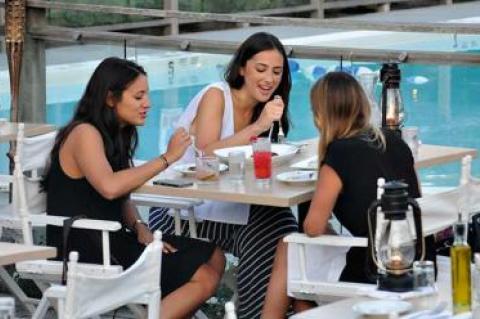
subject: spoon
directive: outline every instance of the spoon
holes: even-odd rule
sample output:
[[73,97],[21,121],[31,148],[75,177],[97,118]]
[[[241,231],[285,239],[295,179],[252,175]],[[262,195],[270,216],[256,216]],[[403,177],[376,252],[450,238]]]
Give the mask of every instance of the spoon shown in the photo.
[[202,157],[203,155],[203,151],[197,148],[196,145],[195,141],[195,137],[194,135],[190,135],[191,140],[192,142],[192,146],[197,156],[198,157]]

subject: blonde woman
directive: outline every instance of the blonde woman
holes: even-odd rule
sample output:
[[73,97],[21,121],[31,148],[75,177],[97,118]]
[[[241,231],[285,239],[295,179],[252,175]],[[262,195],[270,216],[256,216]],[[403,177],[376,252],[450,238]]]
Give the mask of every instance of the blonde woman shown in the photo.
[[[382,132],[370,124],[370,106],[367,98],[358,82],[351,75],[341,72],[333,72],[328,74],[314,85],[311,91],[311,105],[315,124],[320,134],[319,151],[320,165],[316,189],[307,215],[303,225],[305,233],[309,236],[318,236],[327,232],[328,222],[333,212],[342,225],[354,236],[367,237],[367,210],[372,201],[376,199],[377,178],[383,177],[387,180],[402,180],[409,185],[409,194],[413,197],[420,197],[418,180],[414,167],[414,160],[410,150],[397,133],[390,131]],[[264,318],[280,318],[284,316],[289,304],[286,294],[286,258],[277,258],[274,268],[264,308]],[[353,282],[374,282],[376,270],[372,267],[366,248],[350,248],[347,254],[346,266],[341,273],[339,280]],[[302,305],[300,301],[297,306]]]

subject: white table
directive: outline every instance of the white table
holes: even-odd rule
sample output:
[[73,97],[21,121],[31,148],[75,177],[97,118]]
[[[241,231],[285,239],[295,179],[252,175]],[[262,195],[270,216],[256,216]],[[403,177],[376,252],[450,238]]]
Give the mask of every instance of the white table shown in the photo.
[[[31,137],[51,132],[55,130],[55,126],[49,124],[29,123],[24,123],[24,137]],[[18,127],[18,123],[8,122],[0,122],[0,143],[8,142],[13,141],[17,138]]]
[[0,266],[1,266],[27,260],[43,259],[55,257],[57,254],[57,250],[55,247],[28,245],[14,243],[10,243],[0,242]]
[[[243,184],[233,183],[228,179],[228,175],[222,174],[218,183],[203,185],[197,185],[196,183],[190,187],[180,188],[152,185],[151,182],[140,187],[134,192],[138,193],[177,197],[194,198],[263,205],[267,205],[283,207],[289,207],[309,201],[313,196],[315,184],[303,185],[291,185],[280,182],[273,178],[269,188],[257,186],[254,179],[252,166],[247,168],[245,180]],[[427,145],[421,145],[419,152],[419,157],[416,163],[416,168],[421,168],[461,160],[464,156],[469,155],[476,156],[477,152],[475,149],[445,146]],[[318,139],[312,139],[307,141],[308,145],[305,150],[298,154],[289,162],[279,167],[273,167],[273,175],[286,171],[291,170],[290,165],[297,162],[314,156],[317,152],[317,145]],[[185,178],[179,175],[178,178]]]

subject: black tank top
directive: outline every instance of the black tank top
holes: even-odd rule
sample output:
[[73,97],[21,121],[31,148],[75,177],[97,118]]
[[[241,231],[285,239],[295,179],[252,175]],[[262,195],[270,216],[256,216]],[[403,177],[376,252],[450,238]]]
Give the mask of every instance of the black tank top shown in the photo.
[[[125,198],[110,200],[106,199],[93,188],[89,183],[86,178],[72,178],[66,175],[61,167],[58,154],[52,160],[46,185],[47,197],[47,215],[74,217],[72,216],[82,215],[88,218],[122,222],[122,206]],[[101,233],[97,231],[72,229],[69,238],[68,243],[69,247],[68,251],[75,250],[79,252],[81,262],[87,262],[98,263],[102,261],[101,238]],[[47,244],[58,248],[57,259],[60,259],[63,253],[63,246],[62,227],[47,226]],[[111,241],[111,245],[121,244]],[[111,261],[115,263],[123,263],[113,260]]]

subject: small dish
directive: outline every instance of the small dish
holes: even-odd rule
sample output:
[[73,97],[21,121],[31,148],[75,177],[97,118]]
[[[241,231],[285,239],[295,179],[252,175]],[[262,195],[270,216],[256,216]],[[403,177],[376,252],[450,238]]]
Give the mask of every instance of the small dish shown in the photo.
[[[272,165],[280,165],[287,162],[293,158],[297,153],[299,149],[298,147],[290,144],[271,144],[272,160]],[[251,165],[253,164],[252,153],[253,155],[252,145],[245,145],[233,147],[214,150],[214,154],[220,158],[224,162],[228,162],[228,153],[235,151],[241,151],[245,152],[246,156],[246,164]]]
[[281,173],[276,176],[277,180],[281,181],[282,182],[296,184],[302,183],[302,184],[315,182],[317,179],[317,172],[315,171],[298,170],[294,171],[290,171]]
[[[196,172],[196,164],[194,163],[186,163],[184,164],[180,164],[173,166],[173,169],[178,172],[186,176],[189,176],[194,177]],[[219,164],[219,168],[220,174],[228,169],[228,166],[225,164],[221,163]]]
[[393,313],[400,314],[404,313],[412,309],[412,304],[408,302],[404,301],[396,300],[373,300],[371,301],[364,301],[354,304],[352,308],[354,312],[364,315],[375,316],[383,316],[388,315]]
[[315,155],[315,156],[310,157],[301,161],[295,163],[290,166],[291,168],[303,170],[318,170],[318,156]]

